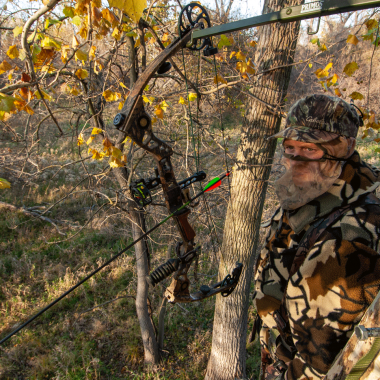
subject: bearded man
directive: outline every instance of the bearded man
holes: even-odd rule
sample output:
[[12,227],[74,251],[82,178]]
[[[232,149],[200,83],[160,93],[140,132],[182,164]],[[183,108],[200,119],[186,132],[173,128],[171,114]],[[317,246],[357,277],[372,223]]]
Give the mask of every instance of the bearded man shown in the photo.
[[351,335],[355,326],[380,290],[380,257],[379,252],[380,212],[380,201],[373,193],[380,184],[380,171],[362,161],[355,147],[355,139],[362,120],[354,107],[339,98],[322,95],[311,95],[298,101],[291,107],[286,120],[286,129],[270,138],[283,138],[283,164],[286,172],[274,184],[281,206],[271,218],[265,247],[257,259],[255,270],[255,289],[254,302],[261,325],[262,379],[311,380],[322,379]]

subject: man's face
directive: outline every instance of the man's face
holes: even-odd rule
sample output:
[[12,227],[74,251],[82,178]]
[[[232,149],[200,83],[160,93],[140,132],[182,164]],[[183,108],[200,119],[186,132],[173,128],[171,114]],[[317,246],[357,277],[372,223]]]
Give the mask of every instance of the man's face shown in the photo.
[[[307,158],[313,160],[321,159],[324,153],[323,150],[319,148],[316,144],[293,140],[288,139],[284,141],[283,145],[285,153],[295,156],[299,156]],[[311,175],[315,173],[315,171],[319,169],[318,163],[314,162],[302,161],[298,161],[289,159],[287,160],[288,164],[292,170],[293,176],[293,181],[296,186],[300,186],[305,185],[304,181],[309,181]]]

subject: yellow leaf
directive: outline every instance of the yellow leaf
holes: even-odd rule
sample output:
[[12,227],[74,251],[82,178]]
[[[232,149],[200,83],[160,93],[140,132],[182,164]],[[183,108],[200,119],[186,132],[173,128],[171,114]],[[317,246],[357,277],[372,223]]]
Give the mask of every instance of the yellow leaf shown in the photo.
[[61,49],[61,43],[54,39],[46,36],[41,42],[41,47],[48,48],[53,48],[59,50]]
[[312,66],[312,63],[309,63],[309,67],[312,68],[313,64]]
[[163,110],[164,111],[166,112],[168,105],[165,100],[161,102],[160,106]]
[[118,106],[118,110],[121,110],[123,108],[124,102],[122,102],[124,101],[120,102]]
[[[112,26],[112,27],[116,27],[118,25],[119,21],[118,19],[113,12],[106,8],[107,9],[102,10],[102,14],[103,18],[107,20]],[[116,4],[119,0],[114,0]],[[117,6],[114,7],[122,9]],[[111,3],[110,6],[112,7]]]
[[189,93],[188,98],[189,101],[195,101],[193,100],[197,99],[197,94],[195,93]]
[[112,92],[111,90],[107,90],[103,92],[103,96],[106,100],[107,102],[111,102],[119,100],[121,98],[121,94],[116,92]]
[[352,35],[350,33],[346,41],[346,42],[354,45],[358,45],[357,44],[359,41],[355,35]]
[[320,51],[326,51],[327,49],[326,45],[324,43],[320,45],[319,48]]
[[376,20],[372,19],[368,20],[365,24],[368,30],[370,30],[374,29],[378,27],[378,22]]
[[230,58],[231,60],[236,54],[236,53],[234,50],[232,53],[231,51]]
[[154,99],[154,97],[152,97],[148,98],[147,96],[143,95],[142,94],[142,98],[145,103],[153,104],[152,103],[152,102]]
[[113,146],[111,147],[112,155],[112,156],[116,158],[120,158],[122,154],[121,150]]
[[122,167],[126,165],[118,158],[112,156],[109,161],[109,164],[111,168]]
[[91,133],[91,135],[96,135],[102,133],[103,131],[102,129],[98,128],[95,127],[95,129],[94,127]]
[[81,69],[81,68],[77,70],[75,74],[79,79],[83,79],[87,78],[89,74],[88,74],[87,70],[83,69]]
[[13,29],[13,33],[15,38],[22,33],[23,29],[23,26],[18,26]]
[[240,51],[236,54],[236,58],[242,61],[245,61],[246,60],[246,56]]
[[116,41],[120,40],[121,36],[121,34],[120,30],[116,27],[115,27],[112,33],[112,37],[114,37]]
[[79,49],[75,53],[75,59],[78,60],[83,61],[83,62],[88,60],[88,56],[87,53],[86,53]]
[[186,105],[189,103],[182,97],[181,96],[178,103],[181,104]]
[[356,62],[350,62],[344,67],[343,72],[348,76],[352,76],[352,75],[358,68],[358,66]]
[[156,123],[157,122],[157,118],[153,117],[151,121],[151,123],[152,125]]
[[17,45],[12,45],[14,46],[10,46],[6,54],[10,57],[8,58],[14,59],[19,57],[19,52],[16,46]]
[[81,132],[77,139],[77,145],[79,146],[83,145],[85,141],[84,142],[84,137],[82,133]]
[[364,99],[364,97],[361,93],[357,92],[354,92],[350,94],[349,97],[354,100],[360,100]]
[[247,63],[247,73],[249,74],[253,74],[251,75],[255,74],[255,71],[254,64],[251,60],[250,58]]
[[86,142],[87,145],[90,145],[95,138],[95,136],[91,135]]
[[[51,101],[53,98],[49,94],[42,90],[40,90],[43,96],[43,98],[49,100],[47,101]],[[34,95],[37,99],[41,99],[41,96],[38,90],[36,90],[34,94]]]
[[342,94],[339,89],[340,88],[335,88],[334,91],[337,96],[341,97],[342,95]]
[[75,50],[76,47],[80,45],[80,44],[76,36],[74,34],[73,37],[72,42],[72,46]]
[[75,86],[72,88],[68,87],[70,94],[74,95],[75,96],[79,95],[80,92],[76,86]]
[[247,70],[247,66],[246,62],[241,61],[243,62],[239,62],[236,64],[236,68],[239,72],[240,71],[241,74],[245,74],[245,73]]
[[5,59],[0,65],[0,74],[2,74],[11,69],[12,69],[12,67]]
[[13,97],[0,93],[0,111],[3,111],[9,113],[15,110],[16,108],[15,104],[14,104],[17,99]]
[[118,84],[123,88],[127,89],[127,87],[121,82]]
[[62,46],[61,57],[62,62],[65,63],[67,62],[68,57],[68,53],[71,49],[69,45],[64,45],[66,46]]
[[140,38],[139,36],[136,40],[134,47],[134,48],[138,48],[140,45],[141,43]]
[[95,60],[94,68],[94,72],[97,74],[99,74],[99,73],[102,69],[103,67],[101,63],[97,60]]
[[214,76],[214,80],[213,80],[215,84],[220,83],[227,84],[227,82],[224,77],[218,74],[217,74],[215,78]]
[[155,113],[158,118],[163,119],[164,115],[164,113],[162,109],[158,107],[157,109],[156,107]]
[[9,183],[7,180],[6,180],[2,178],[0,178],[0,189],[12,188],[11,187],[10,181]]
[[257,44],[257,42],[253,40],[252,39],[249,43],[249,44],[251,47],[255,47]]
[[127,162],[127,157],[125,154],[121,156],[121,161],[125,163]]
[[92,155],[92,159],[98,160],[102,160],[103,159],[103,155],[96,150],[97,149],[92,149],[91,151]]
[[124,140],[123,139],[122,144],[125,144],[129,142],[130,141],[132,141],[130,137],[126,136]]
[[96,58],[95,54],[96,46],[91,46],[90,50],[89,51],[89,56],[90,60],[92,60]]

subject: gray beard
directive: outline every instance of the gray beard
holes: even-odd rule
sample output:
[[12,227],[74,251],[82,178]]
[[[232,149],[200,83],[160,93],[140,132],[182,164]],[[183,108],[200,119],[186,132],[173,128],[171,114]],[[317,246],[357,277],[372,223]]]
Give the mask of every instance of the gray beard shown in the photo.
[[285,210],[294,210],[308,203],[328,191],[339,176],[341,172],[341,167],[339,164],[339,170],[336,170],[333,176],[328,177],[324,175],[319,171],[312,173],[310,180],[303,181],[301,185],[296,185],[293,180],[294,174],[292,168],[288,169],[283,176],[276,180],[274,184],[276,193],[280,203],[280,206]]

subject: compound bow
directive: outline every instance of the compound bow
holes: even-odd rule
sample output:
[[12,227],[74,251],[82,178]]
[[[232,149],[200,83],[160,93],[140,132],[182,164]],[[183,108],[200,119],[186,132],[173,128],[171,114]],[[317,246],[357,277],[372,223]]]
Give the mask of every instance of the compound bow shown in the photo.
[[[169,70],[171,66],[167,60],[185,46],[192,50],[204,49],[205,56],[217,53],[217,49],[213,48],[209,38],[190,42],[192,30],[210,27],[210,20],[206,10],[200,5],[196,3],[191,3],[183,8],[179,18],[179,37],[160,53],[146,68],[136,81],[120,112],[115,117],[113,122],[115,127],[122,133],[117,148],[122,148],[125,135],[129,137],[135,143],[154,157],[157,165],[157,171],[154,179],[136,181],[131,188],[131,194],[141,207],[150,202],[148,189],[161,184],[169,213],[175,213],[174,218],[183,242],[178,243],[176,249],[177,258],[169,260],[158,268],[147,278],[149,283],[153,286],[175,272],[171,285],[166,290],[165,295],[169,302],[195,302],[219,293],[224,296],[231,294],[238,282],[243,267],[239,262],[233,270],[232,275],[228,274],[224,280],[211,286],[203,285],[197,293],[189,293],[189,281],[187,274],[191,264],[198,255],[199,247],[195,247],[195,231],[187,220],[191,209],[182,206],[188,199],[183,190],[183,182],[177,183],[171,160],[173,150],[170,145],[160,139],[153,133],[151,118],[144,108],[142,93],[149,81],[156,72],[163,73]],[[193,176],[202,176],[202,174],[197,173]]]

